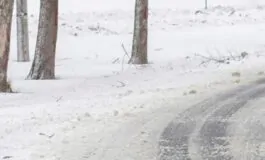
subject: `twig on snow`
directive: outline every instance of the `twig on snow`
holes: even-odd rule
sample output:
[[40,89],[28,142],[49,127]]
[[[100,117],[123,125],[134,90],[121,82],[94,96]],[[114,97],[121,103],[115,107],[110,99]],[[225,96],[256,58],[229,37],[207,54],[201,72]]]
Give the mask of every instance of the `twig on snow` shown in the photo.
[[124,52],[125,53],[122,60],[122,72],[124,69],[124,61],[126,54],[128,58],[130,58],[127,51],[126,50],[124,44],[121,45]]
[[121,81],[116,81],[120,84],[118,85],[111,85],[116,87],[118,88],[121,88],[126,86],[126,84],[125,83]]
[[56,99],[56,102],[59,102],[63,97],[64,96],[60,96],[60,97]]
[[[121,45],[124,52],[124,55],[122,61],[122,72],[124,69],[124,60],[126,55],[130,60],[130,57],[123,43],[122,45]],[[137,67],[138,66],[134,65],[136,68],[137,70]]]
[[113,64],[117,63],[118,62],[120,58],[117,58],[113,60],[112,63]]
[[223,59],[217,59],[213,57],[207,57],[199,54],[195,54],[195,56],[200,57],[206,60],[202,62],[202,64],[212,61],[219,63],[225,63],[225,60]]
[[39,133],[39,135],[44,136],[50,139],[53,137],[54,137],[55,134],[54,133],[50,135],[48,135],[44,133]]
[[196,54],[194,55],[203,59],[203,60],[200,64],[200,65],[211,62],[212,61],[219,64],[230,64],[231,60],[236,61],[240,61],[246,57],[247,55],[248,57],[248,53],[247,52],[243,52],[239,55],[238,56],[234,56],[231,51],[228,51],[229,55],[230,54],[229,56],[225,56],[219,57],[218,58],[214,57],[211,55],[208,57],[200,54]]

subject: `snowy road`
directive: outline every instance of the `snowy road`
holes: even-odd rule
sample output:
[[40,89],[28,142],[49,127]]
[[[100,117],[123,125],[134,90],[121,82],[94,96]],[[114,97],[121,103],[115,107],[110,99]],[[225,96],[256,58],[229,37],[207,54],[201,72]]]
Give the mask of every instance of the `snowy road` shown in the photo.
[[200,160],[204,159],[211,160],[247,160],[251,159],[260,160],[265,159],[264,148],[265,141],[264,122],[263,108],[265,92],[265,83],[264,79],[256,82],[256,83],[237,88],[224,94],[213,97],[202,102],[190,108],[182,113],[167,126],[161,137],[159,145],[160,150],[159,157],[160,160]]
[[[160,160],[183,160],[187,159],[198,160],[210,159],[219,160],[231,159],[242,160],[263,160],[265,156],[265,117],[265,109],[259,104],[265,104],[265,98],[256,98],[262,95],[265,88],[264,83],[249,84],[255,80],[265,76],[265,35],[265,0],[209,0],[209,10],[203,10],[204,1],[192,0],[153,0],[150,4],[149,40],[148,45],[150,64],[141,66],[129,65],[125,63],[129,60],[121,46],[123,43],[129,54],[131,48],[133,27],[134,1],[128,0],[75,0],[60,1],[59,26],[59,31],[56,58],[56,75],[59,80],[51,81],[26,81],[25,77],[30,69],[32,63],[17,63],[16,58],[16,20],[13,21],[8,77],[16,94],[0,94],[0,159],[21,160],[157,160],[160,149]],[[34,55],[37,33],[39,9],[39,1],[29,0],[29,24],[30,48],[31,60]],[[208,60],[208,58],[225,59],[229,64]],[[249,53],[246,57],[241,57],[242,53]]]

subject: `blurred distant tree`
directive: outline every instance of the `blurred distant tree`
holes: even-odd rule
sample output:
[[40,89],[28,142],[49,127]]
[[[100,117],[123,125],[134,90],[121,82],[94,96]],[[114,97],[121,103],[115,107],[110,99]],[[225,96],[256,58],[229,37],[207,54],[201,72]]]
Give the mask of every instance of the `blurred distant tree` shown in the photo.
[[29,52],[29,45],[28,26],[28,17],[27,4],[27,0],[16,0],[17,24],[17,61],[20,62],[26,62],[30,61]]

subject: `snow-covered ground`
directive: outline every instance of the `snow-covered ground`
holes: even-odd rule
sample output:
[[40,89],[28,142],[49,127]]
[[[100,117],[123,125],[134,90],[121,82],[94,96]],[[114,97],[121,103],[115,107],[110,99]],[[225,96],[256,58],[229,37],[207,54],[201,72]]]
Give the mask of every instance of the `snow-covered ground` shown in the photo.
[[[130,53],[132,37],[134,1],[124,0],[74,0],[62,0],[60,4],[60,23],[57,52],[56,67],[57,80],[35,81],[24,80],[29,70],[31,63],[16,63],[16,23],[13,23],[13,30],[9,68],[9,78],[16,93],[12,94],[0,94],[0,159],[29,160],[79,160],[83,159],[100,160],[147,160],[156,159],[156,148],[159,135],[169,121],[186,108],[207,97],[233,87],[247,83],[264,75],[263,71],[265,66],[265,12],[265,2],[261,0],[209,0],[209,10],[205,11],[203,1],[193,0],[154,0],[150,1],[149,64],[144,66],[127,65],[128,58],[123,50],[122,43]],[[28,0],[30,15],[30,38],[31,58],[33,58],[37,29],[39,2],[35,0]],[[203,56],[216,58],[229,57],[229,64],[216,63],[212,60],[208,62]],[[239,61],[233,58],[239,56],[244,52],[248,52],[247,56]],[[236,74],[231,75],[237,71],[240,75]]]

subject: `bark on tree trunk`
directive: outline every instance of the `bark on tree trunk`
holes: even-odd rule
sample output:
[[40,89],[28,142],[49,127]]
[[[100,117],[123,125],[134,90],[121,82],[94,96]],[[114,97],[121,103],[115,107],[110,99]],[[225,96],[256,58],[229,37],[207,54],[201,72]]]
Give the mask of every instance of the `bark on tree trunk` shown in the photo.
[[8,92],[10,91],[10,87],[8,83],[7,82],[7,71],[9,55],[10,47],[11,26],[12,22],[12,17],[14,0],[0,0],[0,92]]
[[34,80],[43,79],[54,79],[55,77],[55,60],[56,44],[57,40],[58,20],[58,0],[41,0],[40,8],[39,23],[37,39],[34,58],[30,72],[28,76],[27,75],[27,79],[36,79]]
[[135,10],[134,29],[133,42],[132,49],[132,53],[131,58],[129,61],[129,63],[136,64],[147,64],[148,62],[147,54],[148,50],[147,48],[148,38],[148,0],[136,0],[135,5]]
[[17,16],[17,61],[20,62],[26,62],[30,61],[29,52],[29,46],[28,27],[28,17],[27,4],[27,0],[16,0]]

